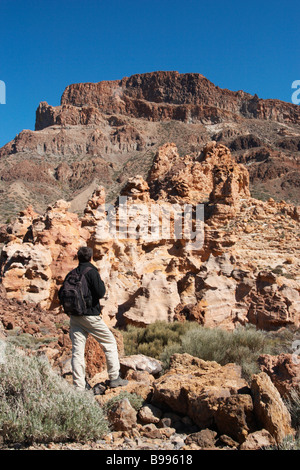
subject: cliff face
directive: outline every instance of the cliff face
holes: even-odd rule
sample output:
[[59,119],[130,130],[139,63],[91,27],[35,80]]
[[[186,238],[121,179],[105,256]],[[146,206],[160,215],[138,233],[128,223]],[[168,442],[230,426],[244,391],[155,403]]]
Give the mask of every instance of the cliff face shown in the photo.
[[200,74],[180,74],[176,72],[156,72],[124,78],[120,81],[69,85],[62,95],[61,104],[79,107],[90,106],[101,110],[106,114],[119,114],[148,119],[153,121],[170,119],[193,122],[204,122],[210,119],[213,123],[221,122],[231,117],[234,121],[240,118],[252,118],[265,119],[280,122],[299,124],[300,120],[300,111],[299,107],[275,100],[263,100],[242,91],[235,92],[220,89]]
[[[76,266],[76,253],[79,246],[87,244],[93,248],[95,263],[107,287],[108,296],[103,302],[103,316],[110,326],[129,324],[146,325],[157,320],[174,321],[192,320],[209,327],[233,328],[250,323],[267,330],[289,325],[300,327],[299,238],[300,211],[296,206],[283,202],[277,203],[271,199],[265,202],[252,198],[249,189],[249,175],[245,165],[236,163],[229,149],[223,145],[212,142],[203,148],[199,155],[180,157],[177,147],[172,143],[164,144],[155,155],[147,180],[139,175],[128,180],[120,195],[127,200],[125,207],[120,199],[115,206],[107,207],[104,187],[98,187],[89,199],[82,217],[70,212],[70,203],[59,200],[40,217],[31,207],[23,211],[15,221],[4,229],[0,239],[4,244],[1,261],[2,282],[9,298],[28,301],[52,309],[58,306],[57,291],[68,271]],[[198,207],[204,208],[196,220]]]
[[100,184],[106,188],[108,198],[113,202],[129,178],[139,174],[146,178],[159,148],[167,142],[174,142],[181,157],[200,153],[204,145],[214,140],[227,146],[238,163],[242,163],[249,169],[250,189],[253,196],[265,200],[270,196],[277,200],[283,199],[294,204],[299,204],[300,107],[277,100],[263,100],[242,91],[235,92],[221,89],[199,74],[180,74],[176,72],[153,72],[113,81],[75,84],[68,86],[63,93],[60,106],[52,106],[42,101],[37,109],[35,131],[24,130],[13,140],[0,149],[0,191],[2,196],[0,203],[0,221],[4,222],[32,202],[38,212],[43,213],[49,205],[61,198],[73,202],[71,208],[79,213],[83,211],[90,193]]

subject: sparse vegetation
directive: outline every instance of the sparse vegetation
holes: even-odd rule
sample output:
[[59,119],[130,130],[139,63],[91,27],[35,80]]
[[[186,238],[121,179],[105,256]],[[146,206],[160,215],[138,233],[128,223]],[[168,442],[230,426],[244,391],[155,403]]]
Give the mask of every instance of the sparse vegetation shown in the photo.
[[143,398],[135,393],[130,393],[126,391],[121,391],[120,393],[109,400],[107,401],[103,407],[104,412],[106,412],[112,408],[115,404],[120,402],[122,399],[127,398],[129,401],[132,407],[137,411],[142,407],[144,400]]
[[290,397],[283,399],[290,413],[292,422],[292,426],[295,430],[295,436],[287,436],[278,446],[270,448],[273,450],[300,450],[300,389],[293,389],[290,393]]
[[142,354],[159,359],[164,351],[166,347],[178,346],[181,342],[181,338],[194,324],[186,322],[184,323],[176,322],[172,323],[168,323],[161,321],[157,321],[149,325],[145,328],[136,327],[131,325],[127,327],[126,331],[123,331],[125,353],[126,355],[137,354]]
[[283,439],[283,441],[277,446],[266,450],[281,450],[279,451],[288,450],[292,451],[291,450],[295,451],[296,450],[300,450],[300,440],[299,436],[295,438],[292,436],[287,436],[287,437]]
[[292,333],[283,335],[258,330],[252,325],[238,328],[233,331],[228,331],[218,328],[206,328],[196,323],[188,322],[182,323],[178,322],[170,323],[158,321],[144,328],[130,326],[123,334],[126,355],[141,353],[162,360],[166,370],[169,365],[170,356],[175,353],[187,353],[205,360],[218,362],[222,365],[233,362],[241,366],[243,376],[247,379],[254,373],[259,371],[257,361],[259,355],[268,353],[273,354],[287,350],[287,346],[291,344]]
[[55,336],[49,337],[36,337],[29,333],[24,333],[18,329],[16,329],[16,332],[12,330],[9,333],[7,341],[11,344],[17,347],[33,350],[37,350],[41,345],[45,345],[54,341],[56,341],[59,339]]
[[[300,431],[300,390],[298,389],[293,389],[290,394],[289,398],[287,399],[286,400],[286,404],[289,411],[291,415],[293,427],[298,430],[299,433]],[[300,448],[300,436],[299,438],[299,450]]]
[[[45,358],[20,352],[9,340],[5,348],[4,362],[0,364],[0,433],[5,445],[56,442],[85,442],[98,439],[110,431],[106,416],[110,409],[124,398],[127,398],[135,410],[139,410],[145,401],[138,394],[122,391],[111,399],[101,408],[90,391],[79,392],[58,375],[53,370]],[[224,364],[230,362],[240,364],[246,378],[257,371],[257,355],[268,352],[275,354],[284,351],[291,342],[294,333],[285,330],[284,334],[258,331],[253,326],[241,327],[231,332],[216,328],[210,329],[191,322],[180,322],[168,323],[160,321],[143,328],[130,326],[124,333],[125,345],[128,354],[143,352],[163,360],[166,369],[172,354],[185,352],[205,360],[212,360]],[[285,439],[275,450],[300,450],[299,430],[300,414],[300,402],[299,391],[294,391],[286,403],[292,417],[293,426],[299,433],[294,437]]]
[[[241,327],[231,332],[216,328],[212,329],[201,327],[197,327],[189,330],[181,339],[181,344],[177,352],[185,352],[208,361],[215,361],[222,365],[229,363],[235,363],[241,366],[243,376],[248,379],[254,373],[258,372],[257,358],[261,354],[271,352],[272,346],[264,332],[258,331],[252,327]],[[162,356],[163,360],[168,363],[170,355],[174,353],[174,348],[170,349],[166,348]]]
[[91,439],[98,439],[108,432],[108,427],[104,412],[94,398],[92,392],[79,392],[54,372],[45,358],[34,356],[28,356],[19,353],[15,347],[8,343],[5,353],[6,360],[0,364],[0,433],[5,444],[18,443],[25,445],[34,442],[44,442],[87,441]]

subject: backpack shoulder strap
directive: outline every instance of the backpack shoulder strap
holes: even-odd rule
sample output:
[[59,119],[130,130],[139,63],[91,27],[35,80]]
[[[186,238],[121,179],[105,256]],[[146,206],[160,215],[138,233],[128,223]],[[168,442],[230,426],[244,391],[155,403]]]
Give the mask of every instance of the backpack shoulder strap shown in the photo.
[[92,267],[89,267],[85,268],[86,269],[82,272],[82,276],[86,274],[86,273],[92,269],[94,269]]
[[67,273],[66,277],[65,275],[65,280],[76,272],[76,268],[73,269]]

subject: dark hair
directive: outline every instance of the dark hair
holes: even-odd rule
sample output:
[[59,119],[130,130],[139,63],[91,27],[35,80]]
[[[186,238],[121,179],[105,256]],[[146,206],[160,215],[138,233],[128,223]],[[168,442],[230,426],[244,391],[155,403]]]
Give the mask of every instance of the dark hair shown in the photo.
[[84,246],[82,247],[80,247],[77,253],[77,255],[79,262],[89,262],[91,259],[93,255],[93,251],[92,248]]

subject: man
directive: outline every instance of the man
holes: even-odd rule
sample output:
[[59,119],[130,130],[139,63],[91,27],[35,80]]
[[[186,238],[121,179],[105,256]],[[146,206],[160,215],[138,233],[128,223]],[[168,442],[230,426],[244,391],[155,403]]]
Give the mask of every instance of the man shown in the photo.
[[111,388],[127,385],[128,381],[121,378],[119,374],[120,366],[116,341],[114,336],[101,317],[101,308],[98,300],[105,296],[105,287],[96,267],[91,262],[93,251],[90,247],[81,247],[78,251],[77,255],[79,263],[77,268],[81,274],[85,271],[84,275],[92,298],[91,307],[88,308],[86,315],[70,315],[70,336],[72,343],[72,362],[73,382],[75,386],[81,389],[85,389],[86,384],[85,375],[85,346],[88,334],[93,335],[103,348],[106,357],[107,369],[110,381],[109,384]]

